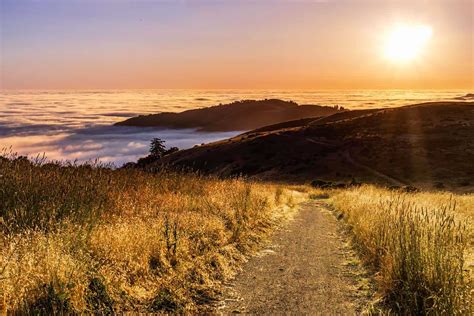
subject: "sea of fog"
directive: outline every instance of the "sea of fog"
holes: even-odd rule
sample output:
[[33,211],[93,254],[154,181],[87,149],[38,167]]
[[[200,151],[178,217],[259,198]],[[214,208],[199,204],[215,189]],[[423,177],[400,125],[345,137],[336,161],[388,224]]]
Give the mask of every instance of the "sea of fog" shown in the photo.
[[181,130],[125,127],[111,126],[114,123],[136,115],[170,111],[177,112],[192,108],[205,107],[245,99],[277,98],[295,101],[302,104],[340,105],[350,109],[392,107],[428,101],[450,100],[463,95],[470,91],[332,91],[224,90],[213,91],[195,90],[174,90],[102,91],[3,91],[0,95],[0,150],[31,156],[44,155],[51,160],[74,160],[83,161],[99,159],[104,162],[113,163],[118,166],[129,161],[134,161],[147,153],[150,140],[155,137],[163,138],[168,146],[175,146],[181,149],[230,137],[240,133],[239,131],[222,133],[204,133],[189,129]]

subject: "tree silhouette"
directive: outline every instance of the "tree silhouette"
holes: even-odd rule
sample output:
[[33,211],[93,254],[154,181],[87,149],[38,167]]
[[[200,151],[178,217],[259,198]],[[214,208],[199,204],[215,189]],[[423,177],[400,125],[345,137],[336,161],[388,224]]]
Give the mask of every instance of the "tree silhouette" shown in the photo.
[[164,154],[166,152],[166,148],[164,144],[166,142],[165,141],[159,138],[154,138],[151,140],[150,147],[150,151],[149,149],[150,155],[151,156],[157,158],[161,158]]

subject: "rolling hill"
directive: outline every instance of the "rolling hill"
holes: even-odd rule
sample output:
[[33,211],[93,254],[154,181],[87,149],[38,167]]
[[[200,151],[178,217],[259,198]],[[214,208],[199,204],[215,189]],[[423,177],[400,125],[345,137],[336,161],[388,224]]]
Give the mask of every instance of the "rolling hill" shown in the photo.
[[471,191],[474,185],[474,102],[433,102],[388,109],[358,110],[341,112],[325,117],[300,119],[261,128],[237,136],[233,138],[181,151],[169,156],[164,157],[160,163],[176,168],[190,168],[222,176],[242,175],[265,180],[281,180],[301,183],[313,180],[317,178],[332,181],[350,181],[353,177],[359,181],[380,183],[390,185],[414,185],[425,188],[452,188],[462,191]]
[[304,118],[325,116],[344,111],[342,108],[316,105],[299,105],[294,102],[275,99],[267,99],[263,100],[245,100],[223,105],[219,105],[206,108],[194,109],[178,113],[167,112],[155,114],[137,116],[115,124],[121,126],[128,126],[151,127],[180,129],[187,128],[195,128],[201,131],[246,131],[277,123]]

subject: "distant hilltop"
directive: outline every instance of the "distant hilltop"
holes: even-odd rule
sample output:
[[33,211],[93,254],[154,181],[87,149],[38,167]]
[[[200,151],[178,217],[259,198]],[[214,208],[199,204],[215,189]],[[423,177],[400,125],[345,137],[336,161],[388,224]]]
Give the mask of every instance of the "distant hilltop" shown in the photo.
[[266,126],[288,121],[311,117],[319,117],[326,116],[345,111],[343,107],[336,106],[304,105],[300,105],[295,102],[276,99],[266,99],[262,100],[249,100],[237,101],[232,103],[204,108],[188,110],[180,113],[165,112],[156,114],[137,116],[115,124],[119,126],[156,127],[179,129],[190,128],[195,128],[201,131],[217,132],[228,131],[248,131]]
[[474,93],[468,93],[465,95],[460,97],[456,97],[455,99],[460,100],[474,100]]

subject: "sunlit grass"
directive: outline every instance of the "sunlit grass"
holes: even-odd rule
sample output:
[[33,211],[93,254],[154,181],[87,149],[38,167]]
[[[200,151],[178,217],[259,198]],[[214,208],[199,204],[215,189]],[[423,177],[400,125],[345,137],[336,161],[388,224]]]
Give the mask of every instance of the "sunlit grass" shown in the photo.
[[21,313],[105,313],[131,311],[148,312],[202,312],[217,298],[224,282],[234,276],[238,268],[282,219],[293,214],[293,208],[304,194],[331,203],[347,222],[361,251],[363,260],[374,269],[379,292],[387,306],[395,312],[407,314],[468,314],[472,312],[473,236],[474,196],[445,193],[405,193],[369,186],[333,191],[312,190],[303,186],[290,188],[277,185],[254,183],[238,179],[222,180],[198,175],[163,171],[155,175],[135,170],[115,170],[98,165],[49,164],[11,157],[0,162],[0,310]]
[[472,313],[473,237],[474,195],[455,195],[447,193],[405,193],[369,186],[363,186],[358,188],[336,191],[332,193],[330,202],[345,219],[349,225],[366,263],[377,271],[376,278],[380,294],[391,309],[397,313],[408,314],[464,315]]
[[114,170],[98,165],[74,165],[46,164],[40,161],[32,164],[26,159],[0,159],[0,297],[3,311],[25,313],[104,313],[130,311],[152,312],[173,311],[198,311],[204,308],[218,296],[222,283],[232,277],[247,255],[251,253],[281,219],[292,213],[292,206],[298,197],[292,192],[280,186],[258,184],[238,179],[222,180],[197,175],[166,172],[150,174],[135,170]]

